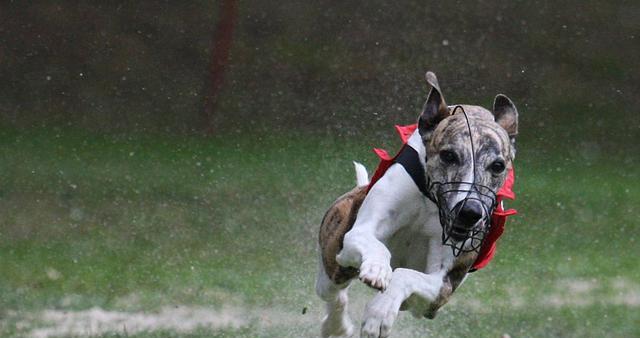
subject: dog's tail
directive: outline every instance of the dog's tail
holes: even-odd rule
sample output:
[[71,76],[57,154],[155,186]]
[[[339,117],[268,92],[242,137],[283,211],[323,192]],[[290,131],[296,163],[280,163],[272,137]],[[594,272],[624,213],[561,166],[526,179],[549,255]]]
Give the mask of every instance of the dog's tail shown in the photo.
[[369,179],[367,171],[364,165],[354,161],[353,163],[354,163],[356,174],[357,185],[358,187],[367,186],[369,183]]

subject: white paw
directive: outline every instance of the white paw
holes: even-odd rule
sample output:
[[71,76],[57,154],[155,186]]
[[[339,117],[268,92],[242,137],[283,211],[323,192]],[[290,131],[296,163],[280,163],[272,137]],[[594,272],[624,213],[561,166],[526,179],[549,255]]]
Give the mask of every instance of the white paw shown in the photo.
[[388,337],[390,333],[392,325],[397,317],[400,306],[395,298],[383,293],[376,296],[372,301],[367,304],[361,331],[361,338],[381,338]]
[[366,284],[373,288],[383,291],[387,288],[391,279],[392,274],[392,270],[390,265],[388,261],[379,260],[373,259],[369,259],[362,262],[360,269],[359,279]]

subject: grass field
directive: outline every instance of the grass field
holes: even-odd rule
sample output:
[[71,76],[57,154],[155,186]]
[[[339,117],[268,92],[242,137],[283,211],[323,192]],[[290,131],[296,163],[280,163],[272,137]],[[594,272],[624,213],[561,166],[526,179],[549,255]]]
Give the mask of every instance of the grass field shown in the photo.
[[[238,135],[208,139],[159,136],[96,136],[80,132],[35,130],[28,132],[1,131],[0,142],[0,337],[100,336],[107,337],[317,337],[324,308],[314,292],[317,253],[316,235],[323,212],[333,199],[354,185],[351,159],[361,160],[372,171],[377,161],[369,148],[382,143],[397,147],[392,138],[377,141],[374,137],[282,136],[266,135],[250,140]],[[402,312],[393,332],[395,337],[499,337],[504,334],[514,337],[640,337],[640,265],[637,258],[640,239],[640,182],[637,157],[622,162],[617,153],[573,151],[563,146],[543,152],[525,139],[520,145],[516,167],[518,200],[510,204],[521,212],[508,225],[496,258],[488,267],[469,278],[435,320],[417,320]],[[358,320],[365,303],[375,292],[356,284],[352,293],[354,318]]]

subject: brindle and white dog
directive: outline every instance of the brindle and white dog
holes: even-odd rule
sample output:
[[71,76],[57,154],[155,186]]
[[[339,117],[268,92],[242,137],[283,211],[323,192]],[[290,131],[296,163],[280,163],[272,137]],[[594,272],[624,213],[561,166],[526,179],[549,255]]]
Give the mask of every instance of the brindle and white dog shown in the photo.
[[[348,315],[347,307],[348,299],[347,290],[351,280],[357,277],[366,284],[381,291],[366,305],[360,337],[387,337],[400,310],[409,310],[417,317],[434,318],[437,311],[464,280],[479,253],[471,251],[455,256],[451,247],[444,245],[438,206],[421,192],[403,166],[395,162],[367,193],[368,177],[363,166],[356,164],[358,186],[336,200],[324,216],[319,235],[321,259],[315,292],[327,303],[327,314],[322,323],[322,337],[348,337],[353,335],[354,329]],[[473,105],[461,105],[466,114],[452,112],[454,107],[446,104],[434,74],[427,71],[426,78],[431,89],[418,122],[418,127],[407,142],[418,154],[428,182],[459,182],[478,183],[497,192],[504,182],[515,155],[514,143],[518,127],[518,112],[510,99],[501,94],[496,96],[492,111]],[[491,212],[476,203],[466,203],[458,212],[467,216],[456,219],[456,229],[471,229]],[[455,207],[469,195],[469,191],[445,195],[442,206]],[[461,233],[452,240],[472,242]]]

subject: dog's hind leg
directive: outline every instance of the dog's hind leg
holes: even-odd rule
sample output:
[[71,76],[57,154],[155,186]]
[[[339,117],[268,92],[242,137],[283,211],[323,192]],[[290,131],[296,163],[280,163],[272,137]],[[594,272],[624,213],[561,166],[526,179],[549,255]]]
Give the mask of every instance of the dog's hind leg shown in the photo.
[[[319,234],[320,259],[316,287],[316,291],[319,297],[326,302],[327,314],[322,323],[322,337],[349,337],[353,335],[354,329],[348,314],[348,288],[351,280],[359,275],[357,269],[340,266],[336,261],[336,255],[341,249],[344,235],[353,225],[359,208],[367,193],[365,185],[353,189],[334,202],[323,218]],[[358,180],[361,184],[368,180],[365,172],[360,172]]]
[[327,313],[322,322],[322,337],[351,337],[354,332],[354,327],[348,313],[348,289],[350,281],[341,284],[337,284],[332,281],[326,273],[321,262],[319,269],[316,285],[316,292],[321,299],[326,302],[326,309]]

